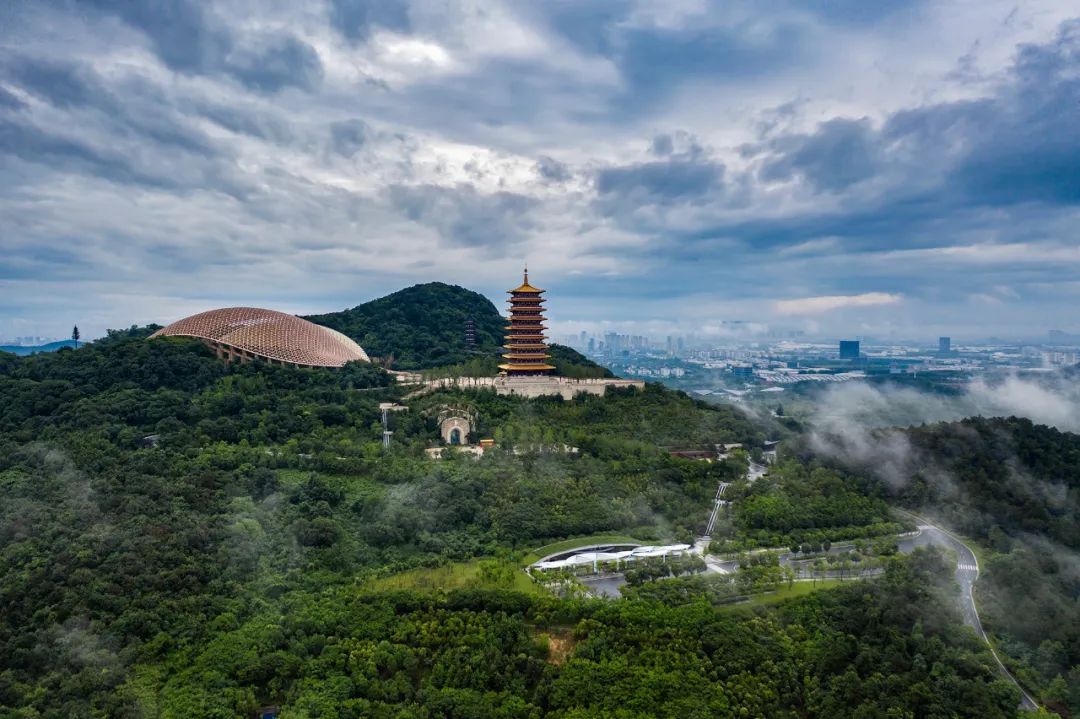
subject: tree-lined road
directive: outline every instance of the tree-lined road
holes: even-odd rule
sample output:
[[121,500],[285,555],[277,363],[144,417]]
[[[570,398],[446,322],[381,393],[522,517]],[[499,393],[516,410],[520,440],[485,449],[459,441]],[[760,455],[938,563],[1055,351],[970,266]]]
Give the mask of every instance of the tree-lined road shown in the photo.
[[957,561],[955,576],[961,590],[960,599],[965,623],[972,627],[981,639],[986,643],[1004,675],[1021,691],[1021,699],[1020,708],[1029,711],[1037,711],[1038,705],[1013,676],[1004,665],[982,627],[973,594],[973,587],[979,576],[978,560],[971,548],[955,536],[943,529],[927,522],[924,518],[904,512],[919,522],[919,535],[903,539],[899,543],[900,551],[908,553],[920,546],[937,546],[950,549],[956,553]]

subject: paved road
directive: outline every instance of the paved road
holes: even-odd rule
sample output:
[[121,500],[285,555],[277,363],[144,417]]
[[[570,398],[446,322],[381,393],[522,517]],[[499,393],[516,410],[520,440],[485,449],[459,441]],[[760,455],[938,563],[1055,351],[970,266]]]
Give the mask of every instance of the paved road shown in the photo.
[[900,540],[899,545],[900,551],[909,553],[917,547],[935,545],[953,550],[957,557],[957,566],[955,576],[961,590],[961,604],[965,623],[972,627],[981,639],[986,642],[1002,672],[1020,691],[1022,696],[1020,708],[1026,711],[1035,711],[1040,707],[1023,688],[1002,662],[982,627],[973,595],[973,587],[979,576],[979,568],[977,559],[973,551],[955,536],[941,528],[926,522],[926,520],[916,515],[910,515],[919,522],[920,533],[916,536]]
[[[916,515],[909,515],[919,522],[919,533],[913,536],[898,537],[898,551],[909,553],[919,546],[938,546],[954,551],[957,558],[955,576],[961,590],[960,601],[964,622],[973,628],[977,634],[989,647],[1001,671],[1021,692],[1020,708],[1027,711],[1035,711],[1039,706],[1005,667],[982,627],[973,595],[973,587],[979,576],[978,560],[970,548],[952,534]],[[738,564],[737,560],[724,560],[705,556],[709,571],[727,573],[736,571]],[[847,552],[853,547],[848,542],[830,547],[830,553]],[[794,556],[789,552],[781,552],[781,561],[786,564]]]

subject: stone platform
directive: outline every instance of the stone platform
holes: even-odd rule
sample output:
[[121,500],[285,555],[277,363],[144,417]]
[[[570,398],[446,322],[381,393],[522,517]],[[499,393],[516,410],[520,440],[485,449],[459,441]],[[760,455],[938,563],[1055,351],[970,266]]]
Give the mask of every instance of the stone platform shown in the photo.
[[[559,395],[566,399],[572,399],[576,394],[581,393],[603,396],[610,387],[644,389],[645,381],[612,378],[588,379],[580,379],[552,376],[525,376],[501,377],[466,377],[444,378],[422,381],[426,392],[442,387],[464,389],[494,389],[499,395],[516,395],[528,398],[553,395]],[[416,381],[418,376],[399,373],[399,381],[404,382]]]

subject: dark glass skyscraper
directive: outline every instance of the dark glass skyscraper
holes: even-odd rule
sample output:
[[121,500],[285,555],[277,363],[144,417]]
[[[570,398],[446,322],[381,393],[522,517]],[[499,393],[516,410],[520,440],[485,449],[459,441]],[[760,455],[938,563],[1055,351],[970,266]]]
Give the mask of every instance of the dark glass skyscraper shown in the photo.
[[858,359],[860,356],[860,342],[857,340],[841,340],[839,343],[839,355],[840,359]]

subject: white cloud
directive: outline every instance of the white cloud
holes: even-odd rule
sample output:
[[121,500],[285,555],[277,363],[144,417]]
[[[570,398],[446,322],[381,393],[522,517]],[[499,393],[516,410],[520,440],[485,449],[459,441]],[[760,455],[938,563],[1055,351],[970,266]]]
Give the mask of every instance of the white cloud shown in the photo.
[[904,298],[898,294],[894,294],[878,292],[871,292],[855,295],[840,295],[809,297],[797,299],[780,300],[773,303],[773,308],[776,313],[782,315],[816,315],[840,309],[864,307],[878,305],[898,304]]

